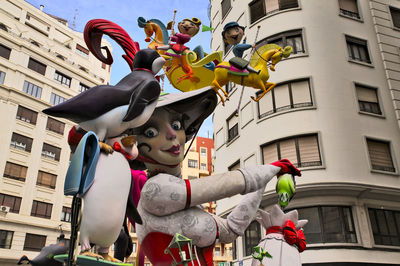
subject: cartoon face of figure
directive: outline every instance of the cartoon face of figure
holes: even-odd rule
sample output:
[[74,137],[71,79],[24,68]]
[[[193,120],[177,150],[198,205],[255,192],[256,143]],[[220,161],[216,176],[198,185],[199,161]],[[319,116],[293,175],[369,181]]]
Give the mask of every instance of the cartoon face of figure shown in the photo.
[[184,148],[186,136],[182,123],[182,115],[173,111],[163,108],[157,108],[148,122],[139,129],[139,134],[137,137],[139,151],[141,155],[152,159],[162,164],[169,165],[178,165],[184,158]]
[[242,28],[238,26],[236,26],[234,27],[228,28],[224,33],[224,41],[229,44],[234,45],[240,43],[244,35],[244,32]]
[[191,36],[191,37],[195,36],[198,32],[199,30],[199,26],[192,22],[193,21],[187,20],[186,19],[178,23],[178,28],[179,32],[183,34],[187,34]]

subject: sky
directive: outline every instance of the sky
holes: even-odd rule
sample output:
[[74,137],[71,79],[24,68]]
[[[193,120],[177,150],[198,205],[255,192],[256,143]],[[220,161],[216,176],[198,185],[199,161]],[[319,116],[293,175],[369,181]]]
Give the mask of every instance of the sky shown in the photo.
[[[133,40],[139,42],[141,48],[146,48],[148,43],[144,42],[145,36],[143,29],[139,28],[137,24],[137,18],[141,16],[147,19],[158,19],[166,24],[173,19],[174,10],[177,10],[175,22],[177,23],[185,18],[190,18],[195,17],[199,18],[204,25],[209,26],[208,10],[209,0],[170,0],[166,1],[156,0],[86,0],[28,0],[26,1],[37,8],[41,5],[45,5],[43,11],[58,17],[68,20],[70,27],[79,32],[82,32],[87,22],[92,19],[104,19],[112,21],[125,29]],[[130,70],[125,60],[121,57],[123,50],[110,38],[106,37],[112,46],[114,62],[111,69],[111,80],[110,84],[115,84],[130,72]],[[211,32],[200,32],[186,45],[192,49],[201,44],[205,52],[210,52]],[[210,116],[203,124],[197,136],[212,138],[213,130]],[[173,93],[180,92],[172,87],[165,78],[164,91]]]

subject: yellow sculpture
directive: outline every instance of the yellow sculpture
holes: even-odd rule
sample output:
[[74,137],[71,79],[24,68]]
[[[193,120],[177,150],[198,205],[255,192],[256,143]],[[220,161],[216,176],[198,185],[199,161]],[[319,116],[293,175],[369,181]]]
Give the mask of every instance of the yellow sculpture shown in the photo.
[[[279,46],[275,44],[267,44],[256,51],[250,64],[255,70],[259,71],[259,73],[245,72],[238,70],[228,62],[223,62],[217,65],[214,71],[215,76],[212,85],[215,91],[221,99],[222,105],[225,105],[225,100],[229,100],[229,97],[227,93],[222,87],[230,81],[241,85],[255,88],[263,91],[257,98],[251,97],[254,101],[259,101],[265,94],[276,86],[276,84],[268,81],[269,77],[268,64],[271,71],[275,71],[275,66],[282,58],[286,58],[292,53],[292,46],[287,46],[283,49]],[[226,99],[220,94],[219,90],[221,90]],[[271,59],[271,63],[267,62]]]

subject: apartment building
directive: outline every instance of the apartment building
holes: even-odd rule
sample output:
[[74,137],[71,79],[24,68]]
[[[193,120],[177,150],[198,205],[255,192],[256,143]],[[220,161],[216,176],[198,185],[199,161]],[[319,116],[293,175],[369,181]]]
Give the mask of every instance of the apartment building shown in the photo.
[[[0,170],[2,174],[0,180],[0,265],[15,265],[18,259],[24,254],[31,258],[35,257],[43,246],[55,243],[62,230],[69,238],[71,213],[71,198],[63,196],[63,184],[71,153],[67,141],[67,135],[73,125],[69,120],[51,118],[41,112],[41,110],[64,101],[93,86],[110,82],[110,67],[103,64],[94,57],[86,47],[82,33],[75,31],[68,27],[68,21],[46,13],[43,6],[39,9],[22,0],[0,0],[0,124],[0,137],[3,141],[0,147]],[[104,44],[111,49],[111,45],[104,40]]]
[[[297,193],[287,209],[298,209],[300,218],[310,220],[304,229],[308,247],[301,255],[303,265],[399,265],[400,259],[400,126],[400,0],[333,0],[329,1],[311,0],[210,0],[210,18],[213,29],[212,50],[224,50],[226,62],[233,57],[232,48],[224,44],[221,33],[225,24],[234,20],[244,27],[247,43],[256,44],[258,48],[267,43],[275,43],[283,46],[290,45],[294,48],[292,55],[277,64],[268,81],[276,83],[276,87],[256,103],[250,97],[260,93],[249,87],[244,88],[239,115],[235,115],[242,89],[242,85],[230,84],[226,86],[231,99],[224,106],[218,105],[213,115],[216,160],[214,165],[216,173],[238,168],[269,163],[284,158],[291,160],[302,172],[303,176],[297,179]],[[235,240],[233,252],[234,265],[250,265],[252,249],[266,233],[257,222],[253,222],[243,236]],[[268,210],[278,201],[274,188],[276,183],[273,179],[267,186],[260,209]],[[243,196],[236,196],[217,202],[217,215],[226,216]],[[250,59],[248,50],[243,57]]]

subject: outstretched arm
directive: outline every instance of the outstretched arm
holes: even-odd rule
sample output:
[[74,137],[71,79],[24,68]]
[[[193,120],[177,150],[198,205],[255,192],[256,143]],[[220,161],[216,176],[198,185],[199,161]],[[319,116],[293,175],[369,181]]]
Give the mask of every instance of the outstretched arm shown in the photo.
[[243,168],[238,171],[233,171],[222,174],[218,174],[203,178],[194,180],[183,180],[167,174],[160,174],[150,179],[146,184],[142,191],[143,203],[143,207],[152,214],[160,216],[170,214],[189,207],[239,194],[245,194],[256,191],[265,187],[268,182],[277,174],[292,173],[300,176],[300,172],[288,160],[282,160],[272,164],[266,165]]

